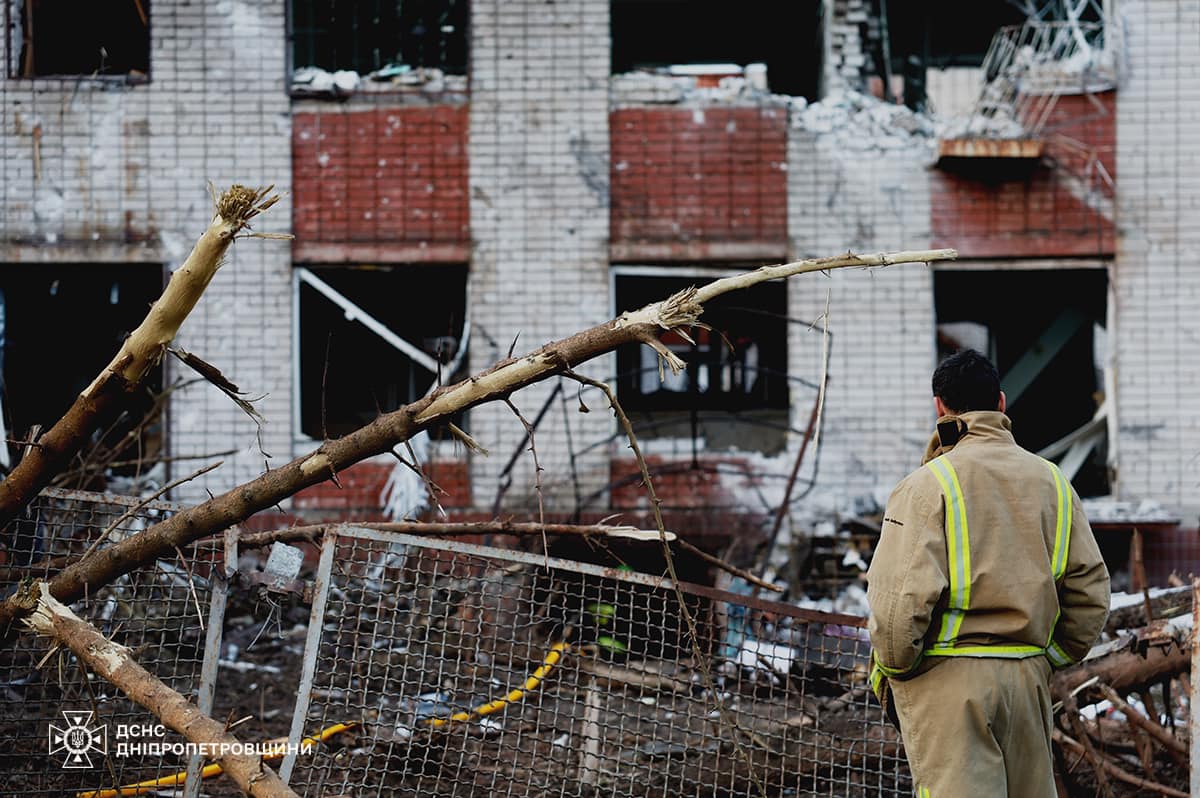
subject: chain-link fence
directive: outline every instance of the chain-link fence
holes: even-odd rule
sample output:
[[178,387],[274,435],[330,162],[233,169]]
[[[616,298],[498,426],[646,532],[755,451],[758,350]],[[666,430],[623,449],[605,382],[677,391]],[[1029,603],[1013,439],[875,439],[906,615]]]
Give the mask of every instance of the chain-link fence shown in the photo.
[[[906,794],[910,785],[898,737],[883,719],[865,684],[867,647],[861,618],[819,613],[715,588],[530,553],[341,526],[327,531],[313,575],[276,588],[274,608],[311,600],[309,628],[254,616],[252,608],[271,579],[246,567],[236,575],[224,563],[236,561],[235,535],[195,546],[108,585],[74,605],[76,612],[132,651],[143,666],[214,715],[276,714],[276,724],[241,727],[242,740],[258,741],[281,733],[291,715],[289,742],[320,736],[311,752],[283,759],[281,771],[301,795],[567,796],[608,795],[848,796]],[[201,765],[170,748],[184,741],[172,733],[149,732],[159,721],[82,667],[73,655],[29,634],[12,634],[0,652],[0,769],[8,795],[103,796],[183,790],[183,772]],[[172,513],[173,506],[80,492],[48,491],[7,533],[0,570],[5,595],[24,578],[47,576],[103,538],[106,546]],[[285,682],[274,701],[298,684],[296,705],[247,708],[247,669],[256,680]],[[184,795],[231,794],[229,784],[193,779]],[[154,749],[117,750],[120,743],[167,746],[162,756]],[[61,735],[71,728],[89,739],[66,746]],[[158,780],[139,792],[116,788]]]
[[[0,777],[5,795],[62,796],[169,776],[187,767],[187,762],[177,757],[115,756],[119,731],[138,729],[137,742],[182,743],[182,738],[168,731],[163,736],[141,737],[140,732],[160,723],[153,715],[125,698],[115,687],[86,670],[67,649],[53,647],[48,640],[12,630],[0,647]],[[139,662],[174,689],[187,696],[199,696],[214,576],[223,560],[219,544],[203,543],[180,550],[177,557],[122,577],[73,605],[73,609],[107,636],[132,650]],[[116,542],[177,510],[173,505],[76,491],[46,490],[6,532],[0,556],[0,596],[9,596],[24,579],[45,577],[86,552],[95,541]],[[80,736],[70,743],[62,736],[70,731]]]
[[865,688],[867,645],[861,619],[816,613],[698,585],[673,586],[665,579],[533,554],[345,528],[325,541],[316,584],[328,594],[324,607],[317,598],[309,641],[312,681],[302,729],[305,735],[349,721],[363,724],[340,751],[324,746],[314,756],[297,758],[291,786],[304,795],[570,796],[733,795],[843,796],[905,794],[910,789],[900,744]]

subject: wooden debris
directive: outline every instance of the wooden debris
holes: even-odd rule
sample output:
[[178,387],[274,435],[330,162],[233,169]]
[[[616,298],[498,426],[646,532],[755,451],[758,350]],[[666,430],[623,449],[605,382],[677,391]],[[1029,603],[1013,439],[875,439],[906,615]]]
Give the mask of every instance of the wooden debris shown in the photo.
[[[1116,781],[1133,786],[1142,794],[1181,796],[1188,794],[1178,782],[1180,774],[1187,774],[1188,739],[1182,735],[1182,726],[1176,728],[1170,686],[1172,680],[1187,678],[1193,655],[1191,616],[1160,620],[1123,634],[1118,640],[1097,646],[1084,662],[1060,671],[1051,679],[1051,692],[1057,707],[1054,740],[1066,759],[1077,765],[1060,775],[1068,781],[1090,775],[1095,783],[1081,788],[1109,793]],[[1145,605],[1139,602],[1133,609],[1144,617]],[[1154,693],[1161,690],[1161,706]]]

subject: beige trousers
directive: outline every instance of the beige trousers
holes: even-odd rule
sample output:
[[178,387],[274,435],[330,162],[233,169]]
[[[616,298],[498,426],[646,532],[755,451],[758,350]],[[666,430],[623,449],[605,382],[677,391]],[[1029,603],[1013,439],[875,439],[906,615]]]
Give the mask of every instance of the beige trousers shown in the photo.
[[1051,743],[1051,702],[1048,684],[1051,667],[1043,655],[1024,659],[948,657],[927,672],[907,681],[891,680],[891,687],[916,793],[920,798],[1056,798]]

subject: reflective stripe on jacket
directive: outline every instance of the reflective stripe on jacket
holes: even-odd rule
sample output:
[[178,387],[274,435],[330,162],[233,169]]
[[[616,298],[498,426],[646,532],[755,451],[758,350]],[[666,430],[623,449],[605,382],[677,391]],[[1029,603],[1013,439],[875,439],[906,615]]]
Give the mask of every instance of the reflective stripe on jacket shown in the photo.
[[1108,611],[1109,576],[1075,491],[1056,466],[1015,445],[1009,420],[1003,413],[978,411],[939,420],[966,429],[953,447],[930,447],[926,464],[900,482],[888,501],[881,537],[868,573],[869,628],[873,651],[872,687],[877,687],[882,676],[903,678],[929,668],[929,658],[946,656],[1025,657],[1045,654],[1056,668],[1084,657],[1101,630]]

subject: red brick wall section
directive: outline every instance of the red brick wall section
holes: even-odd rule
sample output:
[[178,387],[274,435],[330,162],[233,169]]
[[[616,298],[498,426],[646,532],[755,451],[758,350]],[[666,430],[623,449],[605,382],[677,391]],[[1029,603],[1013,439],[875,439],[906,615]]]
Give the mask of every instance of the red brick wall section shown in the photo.
[[668,241],[753,241],[786,248],[787,187],[786,182],[786,110],[781,108],[715,108],[695,109],[640,107],[614,110],[611,115],[611,235],[615,244]]
[[1079,196],[1089,191],[1111,206],[1113,190],[1100,173],[1115,179],[1115,91],[1091,96],[1060,96],[1045,126],[1046,157],[1054,166],[1040,165],[1028,173],[994,164],[990,175],[931,169],[933,247],[956,247],[961,257],[997,258],[1010,257],[1105,256],[1115,252],[1113,223]]
[[[371,521],[384,520],[380,512],[380,497],[393,467],[391,463],[367,461],[356,464],[338,473],[338,484],[328,480],[308,488],[296,494],[293,502],[294,512],[307,523],[338,520],[353,521]],[[471,501],[468,465],[466,461],[436,461],[426,466],[426,472],[442,492],[438,493],[438,500],[444,509],[469,507]]]
[[299,112],[293,115],[294,229],[298,242],[406,243],[410,244],[437,243],[465,244],[469,243],[467,184],[467,110],[465,106],[433,106],[425,107]]

